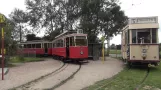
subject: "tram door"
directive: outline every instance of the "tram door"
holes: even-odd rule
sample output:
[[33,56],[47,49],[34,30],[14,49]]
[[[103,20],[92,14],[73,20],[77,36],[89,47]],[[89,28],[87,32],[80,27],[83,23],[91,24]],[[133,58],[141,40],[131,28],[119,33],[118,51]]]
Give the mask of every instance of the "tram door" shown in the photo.
[[69,58],[69,38],[66,38],[66,58]]
[[47,44],[49,43],[44,43],[45,54],[49,53],[48,52],[48,45]]

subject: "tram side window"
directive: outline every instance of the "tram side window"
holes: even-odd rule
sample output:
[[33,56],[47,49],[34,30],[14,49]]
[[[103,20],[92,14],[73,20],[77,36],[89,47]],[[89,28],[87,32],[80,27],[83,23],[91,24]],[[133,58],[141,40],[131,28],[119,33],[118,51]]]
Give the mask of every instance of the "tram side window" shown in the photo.
[[152,29],[152,43],[157,43],[157,29]]
[[60,40],[60,47],[63,47],[63,40]]
[[52,43],[48,43],[50,49],[51,47],[52,49]]
[[27,44],[27,48],[31,48],[31,44]]
[[60,40],[56,41],[56,47],[59,47],[59,41]]
[[53,47],[57,46],[55,44],[55,43],[56,42],[52,43]]
[[36,48],[41,48],[41,44],[36,44]]
[[125,43],[128,44],[129,44],[129,29],[125,34]]
[[70,37],[70,46],[75,46],[74,43],[74,37]]
[[57,41],[56,42],[56,47],[63,47],[63,40],[59,40]]
[[132,43],[136,43],[136,30],[132,30]]
[[32,48],[35,48],[35,44],[32,44]]
[[27,46],[28,45],[24,44],[24,48],[27,48]]
[[129,42],[129,35],[128,31],[126,32],[125,33],[125,44],[128,44]]

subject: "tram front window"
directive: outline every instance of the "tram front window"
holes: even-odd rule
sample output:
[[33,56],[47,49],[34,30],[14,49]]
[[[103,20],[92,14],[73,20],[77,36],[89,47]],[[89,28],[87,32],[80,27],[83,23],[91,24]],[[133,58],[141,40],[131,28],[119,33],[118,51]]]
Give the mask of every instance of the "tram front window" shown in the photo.
[[76,36],[75,42],[76,44],[76,46],[87,46],[87,40],[85,36]]
[[143,30],[139,31],[139,29],[137,34],[138,36],[137,35],[138,43],[151,43],[150,30]]

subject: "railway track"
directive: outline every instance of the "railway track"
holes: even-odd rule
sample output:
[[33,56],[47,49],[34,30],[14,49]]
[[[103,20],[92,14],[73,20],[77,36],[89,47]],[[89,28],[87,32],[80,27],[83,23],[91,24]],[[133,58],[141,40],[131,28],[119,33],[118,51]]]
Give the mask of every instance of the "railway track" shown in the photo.
[[[68,63],[67,66],[64,62],[62,66],[61,66],[57,69],[53,71],[52,72],[42,76],[38,78],[27,83],[13,88],[9,89],[10,90],[25,90],[23,89],[27,90],[24,88],[28,88],[32,85],[50,76],[59,71],[63,68],[66,66],[67,68]],[[65,69],[63,69],[63,70],[64,70]]]
[[[47,82],[49,80],[51,80],[47,83],[51,82],[50,83],[49,87],[48,86],[44,86],[47,88],[42,87],[43,88],[45,88],[42,90],[53,90],[59,87],[64,84],[68,81],[73,78],[76,73],[81,69],[81,63],[79,63],[79,65],[78,69],[76,69],[73,73],[71,72],[72,74],[66,78],[65,78],[62,80],[57,84],[54,84],[52,87],[52,82],[55,83],[53,79],[53,78],[56,79],[60,79],[56,77],[59,76],[59,72],[61,75],[65,72],[66,72],[65,68],[66,70],[68,66],[69,67],[69,64],[70,63],[63,63],[63,65],[61,67],[54,71],[46,75],[42,76],[39,78],[29,82],[20,86],[10,89],[8,90],[37,90],[37,87],[39,90],[41,87],[40,88],[39,87],[42,83]],[[68,69],[67,71],[69,71],[69,68]],[[50,86],[52,88],[49,88]],[[71,65],[72,67],[72,64]]]
[[142,85],[148,76],[150,71],[150,69],[151,68],[147,67],[147,71],[141,82],[136,86],[134,90],[139,90],[139,89]]
[[76,74],[80,71],[81,67],[81,63],[79,63],[79,68],[71,75],[67,78],[56,85],[51,88],[45,90],[53,90],[59,87],[64,84],[75,76],[75,74]]

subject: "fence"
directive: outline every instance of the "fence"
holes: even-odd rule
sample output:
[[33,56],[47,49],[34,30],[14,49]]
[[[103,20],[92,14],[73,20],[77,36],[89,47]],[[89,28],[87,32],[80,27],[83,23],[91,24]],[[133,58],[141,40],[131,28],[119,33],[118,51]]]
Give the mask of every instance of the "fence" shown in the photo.
[[36,51],[34,50],[30,50],[18,49],[18,53],[17,54],[18,56],[27,57],[36,57]]

